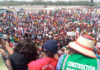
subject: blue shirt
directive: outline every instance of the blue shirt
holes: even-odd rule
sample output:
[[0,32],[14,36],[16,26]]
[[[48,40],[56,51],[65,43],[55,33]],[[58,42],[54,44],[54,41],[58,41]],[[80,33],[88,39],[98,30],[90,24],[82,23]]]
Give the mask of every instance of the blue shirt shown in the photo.
[[97,58],[99,58],[100,60],[100,55],[96,54]]
[[59,59],[58,63],[57,64],[56,70],[60,70],[63,60],[63,59],[66,54],[63,54]]

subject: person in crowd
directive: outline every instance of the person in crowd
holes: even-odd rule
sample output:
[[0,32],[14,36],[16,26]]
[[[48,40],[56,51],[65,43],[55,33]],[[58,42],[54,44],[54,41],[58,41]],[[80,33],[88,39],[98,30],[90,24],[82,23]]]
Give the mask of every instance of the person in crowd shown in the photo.
[[97,58],[99,58],[100,60],[100,42],[98,42],[96,46],[96,54]]
[[[66,53],[66,48],[65,48],[68,43],[68,42],[76,40],[79,36],[84,34],[88,34],[96,38],[99,33],[100,35],[100,13],[98,8],[92,9],[94,8],[86,7],[82,7],[78,8],[74,7],[76,8],[70,8],[55,10],[51,10],[47,12],[45,11],[47,10],[38,10],[40,11],[36,13],[34,12],[27,13],[29,12],[25,11],[24,13],[22,12],[14,14],[14,12],[5,14],[1,17],[0,18],[0,38],[4,37],[3,38],[7,41],[2,45],[4,47],[5,45],[5,50],[3,49],[1,49],[3,57],[7,58],[8,57],[12,55],[14,56],[15,53],[16,52],[11,49],[15,48],[17,43],[23,39],[27,39],[25,41],[30,38],[31,39],[32,39],[36,46],[39,57],[40,58],[42,58],[44,54],[42,50],[42,44],[48,40],[51,39],[55,39],[58,43],[58,52],[59,56],[65,53]],[[20,49],[17,53],[20,51],[20,54],[23,55],[22,50],[19,48]],[[23,56],[26,58],[28,56]],[[68,54],[68,50],[67,48],[67,52]],[[24,52],[25,54],[26,55],[26,52]],[[8,54],[5,53],[8,52]],[[68,45],[67,47],[69,47]],[[5,51],[6,50],[8,51]]]
[[[8,59],[7,63],[5,61],[8,56],[12,54],[13,54],[13,50],[8,46],[7,47],[8,43],[8,42],[2,39],[0,39],[0,62],[1,66],[0,64],[0,70],[7,70],[7,69],[9,70],[13,70],[11,64],[11,63]],[[9,66],[7,65],[8,62]],[[7,54],[7,52],[8,52],[8,53]]]
[[69,50],[68,54],[65,54],[60,57],[56,68],[58,70],[75,70],[73,69],[78,70],[100,70],[100,63],[98,59],[96,58],[96,54],[94,52],[95,48],[95,44],[93,40],[95,39],[93,38],[92,37],[87,35],[85,35],[78,37],[78,39],[76,41],[72,42],[70,42],[68,46],[70,47],[68,48]]
[[56,70],[57,61],[58,61],[56,57],[56,55],[58,48],[56,40],[50,39],[51,40],[47,40],[43,45],[43,47],[44,53],[43,58],[30,62],[28,65],[29,70]]
[[13,54],[13,50],[9,47],[9,43],[5,40],[4,39],[0,39],[0,50],[2,55],[5,60],[8,56]]
[[[27,65],[30,61],[35,60],[39,57],[38,56],[37,49],[35,45],[32,41],[33,40],[27,39],[23,40],[21,40],[14,49],[14,53],[8,57],[8,59],[6,61],[7,65],[11,67],[12,67],[13,70],[27,70],[28,65],[27,67]],[[8,62],[11,62],[11,66],[10,66]]]
[[10,68],[8,68],[4,61],[3,57],[2,56],[2,52],[1,54],[2,51],[0,49],[0,70],[13,70]]
[[100,38],[98,38],[96,46],[96,54],[97,58],[99,58],[100,60]]

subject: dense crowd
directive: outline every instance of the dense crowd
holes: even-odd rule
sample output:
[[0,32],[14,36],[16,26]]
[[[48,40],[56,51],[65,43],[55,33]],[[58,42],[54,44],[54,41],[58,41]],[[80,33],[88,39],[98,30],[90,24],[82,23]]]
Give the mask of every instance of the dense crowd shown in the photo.
[[[99,59],[100,57],[100,14],[98,11],[98,9],[87,7],[84,7],[80,8],[71,8],[55,10],[48,10],[50,11],[45,10],[41,10],[36,13],[32,13],[32,12],[27,13],[26,11],[22,12],[20,11],[16,13],[9,13],[5,14],[1,17],[0,18],[0,45],[1,43],[0,49],[1,47],[0,51],[2,54],[4,60],[10,70],[28,70],[26,69],[33,70],[99,70],[98,65],[95,63],[99,61],[98,60],[96,61],[97,56]],[[59,62],[58,60],[59,58]]]
[[[70,9],[54,10],[48,11],[44,11],[42,10],[37,13],[38,14],[30,13],[26,14],[26,12],[18,12],[17,14],[11,13],[5,14],[4,17],[0,17],[0,21],[1,23],[0,25],[2,26],[1,28],[0,35],[4,35],[5,38],[10,42],[17,42],[22,39],[29,37],[33,39],[37,39],[37,40],[39,43],[41,39],[41,43],[42,43],[48,39],[52,39],[51,38],[55,39],[59,41],[64,41],[65,38],[70,37],[67,33],[68,32],[74,32],[77,34],[72,37],[71,35],[71,39],[76,39],[75,38],[75,37],[81,34],[85,33],[91,35],[93,35],[95,37],[97,36],[99,31],[98,31],[100,19],[100,15],[98,14],[97,13],[95,9],[87,8],[82,9],[78,8],[68,8]],[[62,42],[63,45],[66,43]]]

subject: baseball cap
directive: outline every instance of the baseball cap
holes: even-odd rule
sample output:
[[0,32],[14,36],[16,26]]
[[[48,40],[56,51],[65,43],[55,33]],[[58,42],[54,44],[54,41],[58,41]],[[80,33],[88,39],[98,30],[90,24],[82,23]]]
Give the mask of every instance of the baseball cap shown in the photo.
[[48,40],[43,44],[43,47],[44,51],[53,53],[57,53],[58,48],[57,43],[57,41],[52,39]]

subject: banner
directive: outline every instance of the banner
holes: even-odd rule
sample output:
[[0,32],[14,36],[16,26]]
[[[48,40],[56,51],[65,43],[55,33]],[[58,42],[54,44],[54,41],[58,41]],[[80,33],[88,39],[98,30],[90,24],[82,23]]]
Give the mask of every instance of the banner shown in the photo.
[[76,36],[76,32],[67,32],[67,36]]

